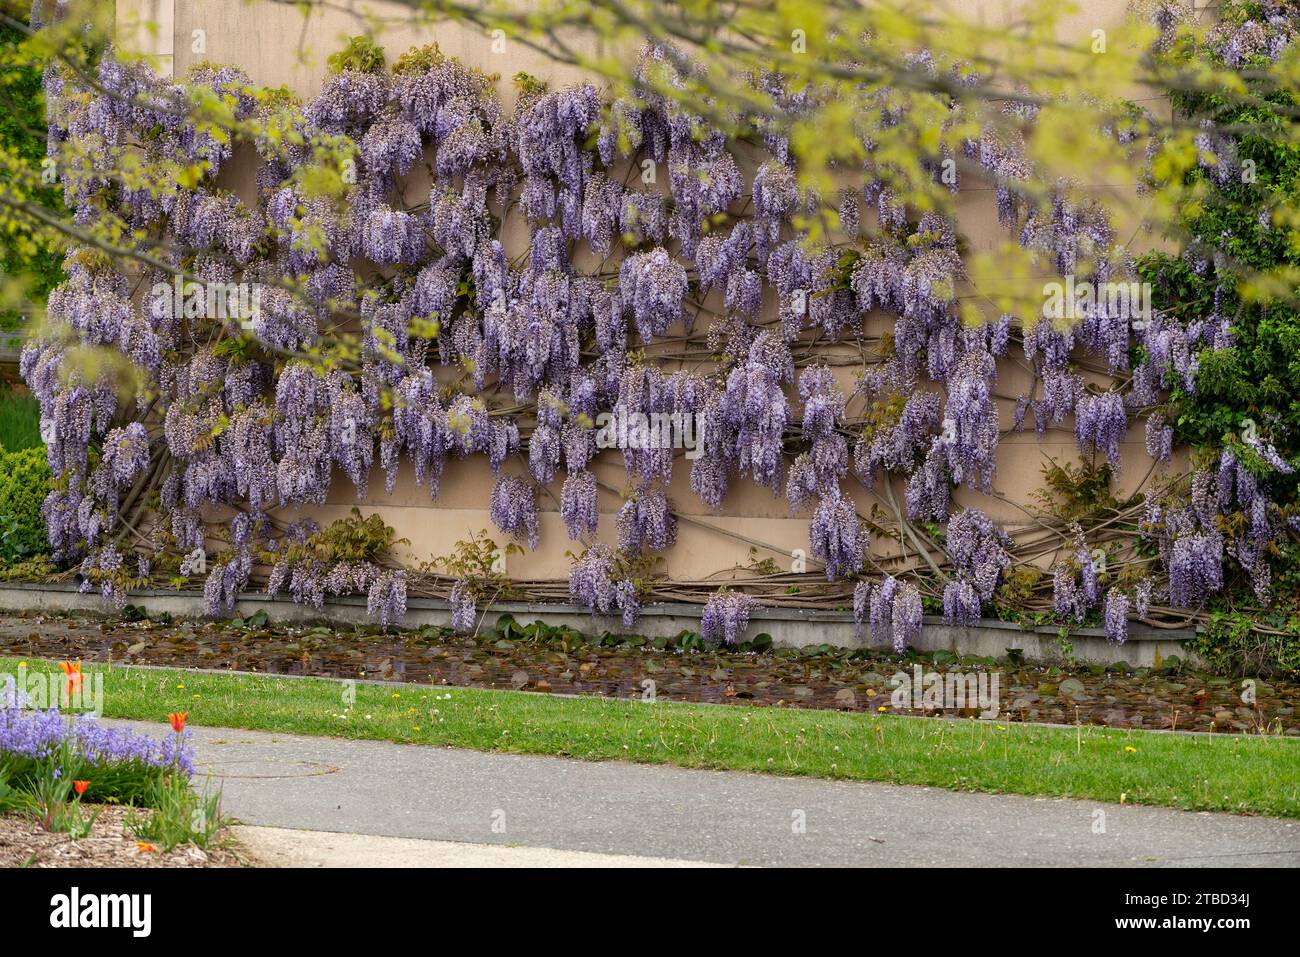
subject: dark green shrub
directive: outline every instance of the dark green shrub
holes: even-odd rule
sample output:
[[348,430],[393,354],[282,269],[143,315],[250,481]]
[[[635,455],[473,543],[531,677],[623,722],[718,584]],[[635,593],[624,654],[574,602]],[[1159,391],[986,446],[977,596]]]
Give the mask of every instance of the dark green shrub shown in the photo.
[[44,448],[30,448],[12,452],[0,450],[0,561],[10,563],[50,551],[41,508],[49,491],[51,475]]

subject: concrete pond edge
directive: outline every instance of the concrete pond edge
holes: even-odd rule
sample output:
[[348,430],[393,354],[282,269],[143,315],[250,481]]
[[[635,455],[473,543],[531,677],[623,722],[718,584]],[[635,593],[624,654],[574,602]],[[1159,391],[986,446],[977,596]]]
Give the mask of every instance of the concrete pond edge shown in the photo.
[[[986,619],[973,626],[953,625],[938,616],[926,616],[915,649],[923,652],[948,651],[958,656],[1000,657],[1019,649],[1025,660],[1040,662],[1076,662],[1107,665],[1122,661],[1138,668],[1175,655],[1194,665],[1197,661],[1184,645],[1195,636],[1192,629],[1166,630],[1133,625],[1126,644],[1111,643],[1100,628],[1073,628],[1063,640],[1056,626],[1022,627],[1017,623]],[[851,613],[831,610],[757,607],[751,615],[746,637],[768,633],[775,647],[799,648],[811,645],[856,648],[871,646],[865,634],[859,639]],[[231,616],[247,617],[263,610],[271,621],[282,624],[372,625],[364,596],[333,597],[320,609],[257,593],[244,593],[239,599]],[[75,584],[2,582],[0,586],[0,613],[103,613],[107,610],[97,592],[81,593]],[[539,619],[553,626],[567,626],[587,634],[624,631],[620,618],[594,615],[578,605],[499,601],[479,609],[483,627],[491,627],[500,615],[511,615],[523,625]],[[672,637],[684,631],[698,631],[703,605],[684,603],[654,603],[644,607],[634,632],[649,638]],[[148,589],[131,592],[127,601],[151,611],[185,619],[206,619],[202,593],[195,591]],[[403,628],[450,625],[450,603],[440,599],[410,598]]]

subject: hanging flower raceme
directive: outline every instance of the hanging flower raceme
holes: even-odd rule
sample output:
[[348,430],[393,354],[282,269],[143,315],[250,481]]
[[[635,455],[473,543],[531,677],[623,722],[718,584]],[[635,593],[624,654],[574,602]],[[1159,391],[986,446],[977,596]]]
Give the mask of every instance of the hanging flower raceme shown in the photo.
[[624,627],[633,627],[639,615],[640,605],[635,582],[622,576],[621,564],[614,550],[602,543],[592,543],[574,563],[569,576],[569,596],[572,601],[590,609],[593,614],[608,615],[617,610],[622,613]]
[[1098,395],[1085,395],[1078,402],[1076,409],[1076,437],[1081,451],[1085,454],[1104,453],[1113,469],[1119,466],[1120,450],[1128,425],[1122,394],[1112,391]]
[[954,576],[945,586],[943,601],[945,618],[962,624],[976,624],[980,617],[983,603],[990,600],[1010,562],[1006,549],[1011,543],[1010,539],[984,512],[968,507],[953,517],[948,526],[945,549],[953,565]]
[[794,210],[798,199],[798,189],[795,171],[790,167],[777,161],[768,161],[760,166],[755,176],[752,189],[755,218],[755,239],[760,262],[765,262],[769,251],[777,245],[782,224]]
[[662,551],[676,542],[677,534],[677,519],[669,508],[664,492],[660,489],[641,484],[623,504],[616,516],[616,525],[619,550],[630,555],[638,555],[647,550]]
[[948,380],[948,397],[942,424],[942,446],[953,481],[987,492],[991,491],[999,437],[998,411],[991,395],[992,380],[996,378],[996,362],[990,353],[979,350],[965,353],[958,362]]
[[1099,602],[1098,572],[1092,553],[1080,542],[1074,548],[1070,556],[1056,563],[1053,572],[1053,584],[1054,608],[1057,614],[1063,617],[1070,617],[1079,622],[1083,621],[1089,610]]
[[822,496],[838,486],[848,470],[848,454],[847,441],[837,430],[843,425],[845,402],[843,394],[837,387],[833,373],[827,366],[809,366],[799,378],[799,394],[804,403],[802,437],[811,443],[810,449],[799,456],[790,470],[787,481],[787,498],[793,511],[809,500]]
[[671,258],[666,250],[660,247],[644,253],[634,254],[625,259],[619,270],[619,291],[622,301],[630,309],[643,342],[649,342],[655,337],[665,335],[672,324],[684,319],[683,302],[687,287],[687,275],[683,266]]
[[379,621],[381,627],[386,628],[391,624],[398,624],[404,617],[407,610],[407,591],[405,570],[391,569],[383,572],[376,578],[369,588],[367,604],[368,613]]
[[501,475],[492,491],[490,502],[490,513],[493,522],[500,530],[518,539],[527,541],[529,549],[537,549],[540,527],[536,503],[536,490],[534,486],[514,476]]
[[729,372],[719,409],[725,434],[736,436],[731,444],[737,468],[742,472],[749,472],[756,483],[778,490],[782,476],[783,433],[790,417],[788,404],[781,385],[793,378],[793,367],[788,346],[765,331],[755,339],[745,362]]
[[1117,586],[1113,586],[1107,590],[1104,606],[1104,627],[1108,640],[1120,644],[1124,643],[1128,636],[1128,620],[1130,601],[1127,595]]
[[299,504],[307,502],[323,502],[328,490],[331,468],[330,415],[331,392],[327,378],[304,362],[294,362],[286,366],[276,386],[275,448],[280,457],[277,469],[277,484],[282,504]]
[[383,74],[346,70],[328,79],[320,94],[307,105],[304,112],[308,123],[327,132],[355,136],[362,132],[387,105],[391,94],[390,81]]
[[855,575],[861,568],[868,552],[868,535],[858,518],[855,503],[835,488],[821,500],[814,514],[809,533],[810,556],[824,563],[828,580]]
[[902,652],[920,636],[923,618],[923,605],[919,591],[913,583],[888,574],[878,584],[867,581],[857,582],[854,593],[854,616],[859,637],[864,623],[868,623],[873,642],[890,645],[896,652]]
[[454,584],[450,597],[451,614],[450,623],[452,628],[459,633],[468,633],[474,631],[477,615],[475,596],[471,587],[468,582],[461,580]]
[[746,593],[723,589],[711,596],[704,608],[701,619],[701,634],[705,640],[720,642],[730,646],[738,645],[743,638],[756,602],[752,596]]

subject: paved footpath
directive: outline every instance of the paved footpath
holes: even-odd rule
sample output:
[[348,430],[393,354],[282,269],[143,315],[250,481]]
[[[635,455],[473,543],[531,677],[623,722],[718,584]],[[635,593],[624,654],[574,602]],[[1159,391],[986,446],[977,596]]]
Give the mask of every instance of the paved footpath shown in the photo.
[[[938,789],[506,754],[214,728],[193,727],[199,765],[222,781],[225,812],[249,825],[491,846],[481,863],[498,863],[503,848],[527,848],[626,857],[751,866],[1300,866],[1300,821],[1065,800],[954,792]],[[114,722],[156,735],[164,726],[139,722]],[[375,842],[409,850],[410,842]],[[341,836],[335,844],[357,848]]]

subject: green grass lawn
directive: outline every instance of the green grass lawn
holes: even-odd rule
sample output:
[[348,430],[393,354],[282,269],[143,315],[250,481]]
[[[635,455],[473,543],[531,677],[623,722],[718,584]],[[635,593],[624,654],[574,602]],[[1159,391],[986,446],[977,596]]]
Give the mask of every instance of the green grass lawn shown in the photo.
[[[191,724],[604,760],[613,759],[672,765],[932,786],[959,790],[1013,793],[1300,817],[1300,740],[1264,736],[1182,735],[1088,727],[1054,728],[995,721],[924,719],[791,709],[554,697],[542,694],[414,685],[355,685],[355,702],[348,708],[343,681],[234,675],[86,664],[85,673],[104,671],[105,716],[165,722],[168,712],[189,711]],[[28,672],[57,671],[54,661],[28,661]],[[0,659],[0,673],[17,674],[18,659]]]

